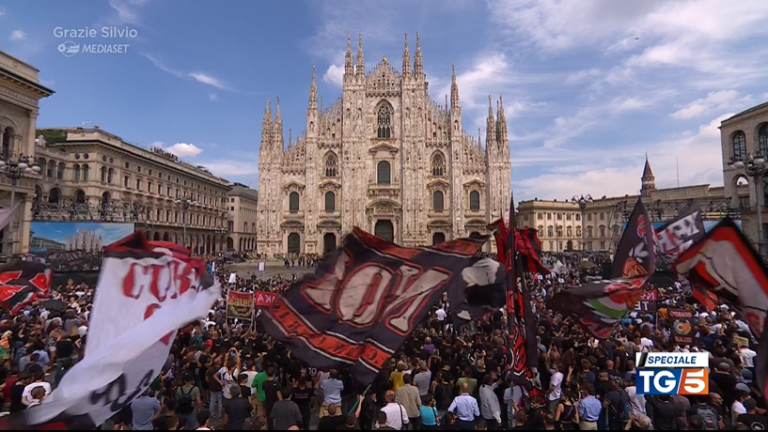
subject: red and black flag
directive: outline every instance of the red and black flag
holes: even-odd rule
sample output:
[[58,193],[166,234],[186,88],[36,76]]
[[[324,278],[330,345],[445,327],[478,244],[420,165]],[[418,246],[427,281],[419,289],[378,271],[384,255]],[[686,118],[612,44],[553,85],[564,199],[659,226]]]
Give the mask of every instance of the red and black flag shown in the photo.
[[760,340],[755,370],[757,381],[764,395],[768,384],[768,330],[766,330],[766,314],[768,310],[768,273],[761,257],[731,218],[724,219],[698,242],[681,254],[675,264],[675,271],[686,277],[696,286],[714,294],[722,301],[736,311],[748,324],[753,334]]
[[342,246],[317,269],[314,275],[309,275],[295,283],[272,303],[271,307],[262,311],[260,321],[270,335],[282,343],[298,358],[318,369],[346,368],[360,383],[367,384],[371,382],[446,290],[462,290],[477,282],[477,272],[485,273],[485,269],[472,269],[473,265],[484,260],[478,255],[487,238],[465,238],[426,248],[404,248],[356,228],[344,238]]
[[22,261],[0,267],[0,305],[14,314],[27,305],[39,299],[48,298],[52,275],[52,270],[44,264],[30,261]]
[[509,230],[506,226],[502,218],[488,225],[488,229],[493,232],[496,243],[497,251],[500,262],[506,253],[510,230],[515,231],[514,247],[519,255],[524,272],[537,273],[544,275],[549,274],[550,270],[541,263],[541,242],[538,237],[538,231],[532,228],[525,228],[521,229],[515,228],[511,223]]
[[[522,384],[530,383],[533,374],[531,368],[538,367],[538,350],[535,339],[536,331],[536,326],[530,302],[530,293],[526,285],[525,278],[516,239],[514,200],[511,196],[509,216],[509,227],[504,245],[505,249],[504,254],[506,269],[507,313],[509,361],[509,367],[515,381]],[[503,225],[503,219],[499,224]]]
[[638,200],[618,245],[611,272],[611,279],[632,278],[643,276],[651,277],[656,267],[654,232],[651,220],[641,199]]

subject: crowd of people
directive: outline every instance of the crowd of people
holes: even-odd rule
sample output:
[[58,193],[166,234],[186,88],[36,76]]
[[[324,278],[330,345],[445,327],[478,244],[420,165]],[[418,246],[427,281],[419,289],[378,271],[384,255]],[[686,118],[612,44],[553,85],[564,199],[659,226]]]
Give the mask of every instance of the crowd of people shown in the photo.
[[[117,429],[143,430],[216,429],[291,430],[316,428],[322,430],[482,430],[486,429],[537,430],[674,430],[762,429],[768,424],[763,396],[753,382],[756,346],[747,325],[725,307],[708,310],[671,286],[661,287],[657,317],[634,313],[607,340],[596,340],[575,322],[552,311],[547,301],[559,291],[577,286],[606,262],[607,254],[562,253],[543,257],[548,264],[562,263],[560,274],[543,277],[527,275],[537,327],[536,341],[539,363],[534,382],[542,391],[533,393],[523,384],[511,381],[505,370],[507,355],[505,314],[499,309],[472,323],[453,316],[447,297],[437,304],[369,387],[357,382],[346,370],[319,370],[300,361],[253,323],[235,323],[227,318],[225,301],[217,303],[206,318],[180,331],[164,369],[147,392],[111,419]],[[0,384],[4,411],[14,413],[39,405],[84,353],[94,289],[86,285],[59,286],[54,295],[64,305],[55,310],[43,304],[32,305],[14,316],[6,314],[0,322]],[[634,359],[637,352],[707,352],[711,361],[708,397],[664,396],[656,397],[637,395]],[[669,308],[689,308],[699,320],[696,336],[690,345],[677,345],[672,341]],[[234,288],[282,293],[297,277],[238,275]],[[217,277],[228,284],[230,272],[221,260],[215,264]],[[297,257],[298,265],[314,266],[318,257]]]

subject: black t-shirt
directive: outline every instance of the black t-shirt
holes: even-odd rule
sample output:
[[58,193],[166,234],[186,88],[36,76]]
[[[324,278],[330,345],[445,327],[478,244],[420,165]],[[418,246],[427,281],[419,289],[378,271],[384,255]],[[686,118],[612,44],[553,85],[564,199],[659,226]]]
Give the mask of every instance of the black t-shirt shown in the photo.
[[74,351],[74,344],[71,340],[67,339],[62,339],[64,340],[57,341],[55,345],[56,349],[56,355],[57,359],[70,358]]
[[223,407],[228,417],[227,430],[242,430],[245,422],[251,415],[253,408],[249,401],[240,397],[236,398],[223,400]]
[[262,387],[265,394],[265,403],[270,406],[275,404],[279,400],[278,393],[280,392],[281,388],[280,384],[275,380],[268,380],[263,383]]
[[22,397],[25,386],[17,383],[11,388],[10,397],[10,407],[9,411],[12,413],[20,412],[26,409],[26,407],[22,402]]
[[251,395],[251,389],[249,386],[245,385],[239,385],[239,386],[241,390],[241,397],[247,400]]
[[345,416],[327,416],[320,419],[318,426],[318,430],[337,430],[340,426],[345,426],[346,422]]
[[293,394],[292,399],[296,404],[299,407],[300,411],[305,412],[310,410],[310,404],[311,398],[313,394],[313,389],[308,386],[303,389],[297,387],[293,389]]
[[219,372],[214,368],[209,369],[206,374],[209,390],[213,392],[222,392],[222,385],[215,379],[215,375]]
[[747,425],[750,429],[755,430],[765,430],[768,425],[768,417],[763,415],[755,414],[742,414],[738,416],[737,422]]

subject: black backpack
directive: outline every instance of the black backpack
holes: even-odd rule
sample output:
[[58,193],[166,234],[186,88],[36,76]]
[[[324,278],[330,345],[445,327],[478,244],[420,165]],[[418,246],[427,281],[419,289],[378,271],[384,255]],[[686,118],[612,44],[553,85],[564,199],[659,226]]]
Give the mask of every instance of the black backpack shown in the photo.
[[192,386],[186,394],[183,387],[180,388],[181,395],[178,400],[178,414],[190,414],[194,413],[195,406],[194,405],[194,401],[191,394],[196,387]]

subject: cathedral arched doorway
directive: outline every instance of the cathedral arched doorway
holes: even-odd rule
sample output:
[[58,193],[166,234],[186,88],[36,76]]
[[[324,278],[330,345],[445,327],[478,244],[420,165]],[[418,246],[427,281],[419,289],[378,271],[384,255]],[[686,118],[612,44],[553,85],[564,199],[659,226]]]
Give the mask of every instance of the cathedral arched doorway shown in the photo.
[[163,241],[167,241],[166,242],[170,241],[170,236],[168,232],[166,232],[163,237]]
[[571,251],[573,250],[573,242],[572,240],[568,240],[566,244],[566,250]]
[[295,233],[291,233],[288,237],[287,254],[300,254],[300,249],[301,243],[299,234]]
[[323,238],[324,244],[323,252],[325,253],[329,253],[334,251],[336,247],[336,235],[332,233],[326,233]]
[[159,232],[155,232],[153,236],[153,240],[156,241],[160,241],[160,234]]
[[435,246],[445,242],[445,234],[441,232],[437,232],[433,234],[432,243],[432,245]]
[[474,231],[472,232],[471,232],[469,237],[475,239],[479,239],[483,237],[483,236],[480,232]]
[[226,242],[227,246],[227,250],[233,250],[234,248],[234,240],[230,237],[228,237]]
[[391,242],[394,242],[394,228],[392,222],[389,220],[380,220],[376,222],[374,229],[374,235],[385,239]]

